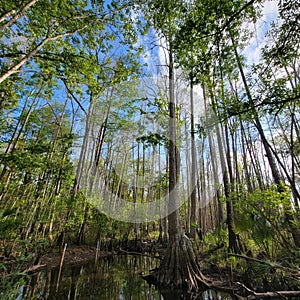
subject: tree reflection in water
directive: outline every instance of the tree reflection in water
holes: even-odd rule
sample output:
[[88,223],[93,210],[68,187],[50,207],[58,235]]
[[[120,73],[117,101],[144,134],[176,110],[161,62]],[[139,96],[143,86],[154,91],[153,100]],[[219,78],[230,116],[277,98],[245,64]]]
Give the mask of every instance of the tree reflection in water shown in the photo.
[[58,273],[58,269],[47,271],[42,271],[32,276],[29,282],[23,289],[22,295],[18,299],[31,299],[64,300],[68,299],[73,300],[95,299],[100,300],[161,300],[204,299],[208,300],[221,299],[233,299],[229,296],[221,295],[212,291],[207,291],[200,295],[193,295],[187,294],[181,291],[159,291],[153,286],[151,286],[144,280],[140,277],[141,272],[146,273],[151,269],[157,267],[158,261],[149,257],[137,256],[117,256],[109,258],[100,259],[96,267],[93,263],[89,264],[69,267],[63,269],[62,275],[59,283],[57,283]]

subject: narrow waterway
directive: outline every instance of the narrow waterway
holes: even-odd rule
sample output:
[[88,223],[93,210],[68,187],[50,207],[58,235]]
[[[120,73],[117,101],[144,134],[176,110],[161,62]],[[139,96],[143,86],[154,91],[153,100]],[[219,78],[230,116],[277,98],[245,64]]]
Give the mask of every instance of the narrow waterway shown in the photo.
[[151,269],[156,267],[159,262],[155,259],[141,256],[116,256],[109,258],[102,258],[96,265],[92,263],[84,265],[63,268],[61,275],[59,277],[59,270],[55,269],[50,271],[42,271],[32,276],[29,281],[22,288],[19,295],[18,300],[25,299],[59,299],[63,300],[70,299],[85,300],[83,299],[120,300],[154,300],[199,299],[211,300],[216,299],[223,299],[231,300],[230,295],[223,294],[212,291],[207,291],[196,297],[184,293],[180,291],[159,291],[153,286],[151,286],[144,280],[140,277],[141,272],[147,272]]

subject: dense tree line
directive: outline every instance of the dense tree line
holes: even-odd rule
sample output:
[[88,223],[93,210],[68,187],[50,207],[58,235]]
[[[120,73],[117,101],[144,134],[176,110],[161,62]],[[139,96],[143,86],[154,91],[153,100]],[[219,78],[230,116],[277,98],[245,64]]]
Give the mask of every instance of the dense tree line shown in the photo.
[[[66,243],[95,245],[99,241],[114,243],[118,240],[143,239],[169,243],[160,268],[149,278],[162,286],[185,287],[195,291],[211,284],[203,275],[196,258],[207,253],[226,266],[241,264],[251,286],[255,271],[247,259],[280,262],[281,269],[274,267],[274,272],[262,274],[260,281],[267,288],[276,277],[279,286],[297,288],[297,282],[288,270],[295,270],[299,259],[300,234],[299,217],[300,196],[299,191],[299,31],[300,5],[298,1],[278,1],[278,16],[266,34],[259,61],[250,65],[244,52],[254,34],[248,25],[259,21],[265,1],[257,0],[132,1],[34,0],[6,1],[0,5],[0,148],[0,247],[0,253],[5,257],[31,257],[53,246],[61,247]],[[137,210],[162,199],[167,199],[148,215]],[[264,264],[261,273],[272,265]],[[116,212],[107,216],[103,211]]]

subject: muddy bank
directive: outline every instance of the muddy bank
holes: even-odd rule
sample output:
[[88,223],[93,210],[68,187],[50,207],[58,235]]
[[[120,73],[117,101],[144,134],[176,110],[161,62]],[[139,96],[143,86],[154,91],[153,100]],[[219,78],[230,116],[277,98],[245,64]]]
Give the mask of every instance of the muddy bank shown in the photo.
[[116,242],[110,241],[101,245],[101,251],[94,246],[84,245],[67,245],[66,250],[56,248],[50,249],[46,252],[33,254],[29,259],[22,260],[18,257],[14,256],[8,257],[0,257],[0,278],[4,277],[11,273],[16,272],[33,273],[45,269],[50,269],[59,268],[63,257],[63,266],[84,265],[93,262],[97,259],[111,256],[114,254],[118,255],[131,254],[153,253],[154,252],[162,254],[165,248],[158,244],[148,241],[134,240],[136,241],[130,241]]
[[29,273],[37,271],[44,269],[51,269],[60,267],[61,263],[65,266],[82,265],[89,263],[97,259],[111,256],[113,252],[103,251],[99,251],[96,247],[86,246],[75,246],[71,245],[67,246],[65,251],[58,251],[44,254],[39,258],[32,262],[30,264],[24,271]]

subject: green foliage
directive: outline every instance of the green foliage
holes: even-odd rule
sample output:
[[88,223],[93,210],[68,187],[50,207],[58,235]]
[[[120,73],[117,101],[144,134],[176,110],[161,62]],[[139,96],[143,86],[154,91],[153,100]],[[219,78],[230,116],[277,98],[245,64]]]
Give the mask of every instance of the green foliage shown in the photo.
[[[75,123],[80,116],[77,111],[79,107],[84,113],[87,105],[85,99],[93,97],[100,101],[102,91],[111,86],[119,89],[119,99],[115,99],[116,104],[121,98],[121,93],[129,98],[133,95],[129,85],[123,84],[130,76],[132,80],[140,68],[138,57],[142,52],[142,46],[134,47],[137,42],[137,31],[148,31],[145,22],[139,21],[135,27],[135,7],[131,1],[92,1],[78,0],[56,1],[40,0],[29,6],[27,1],[5,1],[0,4],[0,15],[4,17],[0,24],[1,52],[0,61],[1,73],[0,93],[1,173],[0,210],[6,214],[1,221],[1,242],[14,241],[10,250],[16,255],[23,246],[23,239],[32,242],[27,244],[36,249],[55,244],[55,239],[63,230],[74,236],[85,217],[82,204],[87,202],[80,193],[75,197],[71,196],[75,178],[73,160],[78,151],[73,146],[76,136],[74,132]],[[134,113],[132,106],[127,106],[122,121],[118,115],[118,109],[112,113],[112,117],[119,127],[129,126],[127,121]],[[16,214],[7,215],[6,208],[13,206],[16,210]],[[16,13],[23,8],[22,15]]]
[[17,209],[13,209],[8,209],[4,210],[0,216],[0,240],[10,239],[14,238],[16,234],[12,234],[14,233],[18,230],[21,224],[21,222],[20,218],[16,216]]
[[237,231],[247,235],[249,238],[253,239],[259,248],[264,252],[266,256],[272,258],[276,253],[278,246],[286,244],[287,234],[287,225],[285,215],[285,209],[290,206],[289,204],[291,200],[291,195],[288,189],[284,192],[279,192],[278,187],[274,185],[264,190],[256,190],[252,193],[245,195],[235,202],[235,207],[236,215],[235,222]]
[[137,141],[140,142],[145,143],[146,147],[152,146],[155,145],[155,146],[159,144],[161,145],[166,144],[166,137],[163,136],[158,133],[153,133],[146,136],[139,137]]
[[[0,283],[0,295],[1,299],[5,300],[16,299],[22,294],[22,287],[28,282],[29,278],[30,277],[26,274],[18,271],[15,271],[15,272],[1,276]],[[0,268],[1,270],[1,265]]]
[[262,52],[264,59],[260,63],[253,67],[253,72],[258,78],[258,95],[257,100],[259,107],[271,114],[282,112],[289,112],[290,105],[299,107],[299,82],[297,78],[297,74],[299,51],[299,31],[300,31],[298,19],[300,6],[298,1],[279,1],[279,15],[278,19],[274,21],[267,35],[267,42]]
[[[250,103],[240,85],[235,50],[242,50],[251,35],[248,30],[241,30],[243,21],[255,22],[259,14],[261,1],[256,1],[255,6],[245,0],[137,1],[145,10],[145,19],[135,20],[140,13],[134,1],[120,1],[50,0],[39,0],[19,17],[11,10],[18,10],[28,2],[8,0],[0,4],[0,17],[11,12],[0,24],[0,70],[1,79],[10,69],[13,73],[0,84],[0,128],[1,142],[0,225],[1,255],[21,255],[26,252],[38,252],[58,244],[56,240],[63,232],[71,242],[76,240],[81,224],[85,225],[86,241],[94,245],[99,238],[107,241],[126,240],[133,236],[134,226],[113,220],[91,207],[83,193],[74,191],[74,160],[78,155],[75,131],[78,119],[90,109],[92,113],[90,126],[95,130],[91,135],[93,139],[100,139],[103,133],[105,148],[100,155],[97,171],[107,174],[107,185],[115,195],[124,197],[128,202],[156,200],[168,192],[168,173],[164,167],[151,173],[152,163],[147,154],[159,147],[165,157],[167,148],[168,100],[165,94],[158,92],[154,100],[138,97],[143,84],[135,79],[142,69],[138,57],[144,51],[139,41],[139,33],[146,34],[152,24],[167,41],[167,48],[172,51],[177,66],[185,72],[185,78],[194,84],[200,83],[213,111],[201,119],[198,128],[200,143],[205,143],[210,134],[214,135],[215,114],[222,120],[230,120],[232,139],[226,148],[229,155],[230,147],[239,149],[238,127],[246,121],[252,121],[257,107],[264,106],[268,113],[284,112],[285,124],[280,120],[280,132],[288,132],[290,121],[288,117],[293,116],[294,132],[279,137],[281,154],[290,162],[290,155],[294,155],[293,168],[297,169],[297,157],[299,153],[298,131],[299,83],[298,67],[299,47],[299,1],[279,1],[280,23],[274,23],[270,31],[270,42],[263,50],[263,59],[246,79],[254,93],[254,104]],[[290,205],[291,193],[286,187],[271,186],[249,193],[237,184],[232,184],[232,199],[218,199],[222,203],[233,200],[235,207],[235,228],[248,250],[267,263],[250,263],[248,270],[253,279],[257,274],[268,283],[282,275],[269,260],[277,258],[284,262],[290,242],[290,226],[299,227],[299,220],[287,221],[286,213],[295,214]],[[223,226],[218,226],[204,235],[203,252],[209,253],[211,261],[236,268],[241,266],[239,258],[226,256],[228,235]],[[22,273],[1,278],[2,284],[9,293],[0,293],[0,299],[10,296],[17,298],[17,292],[24,283]],[[162,132],[153,132],[144,124],[134,121],[138,115],[150,123],[155,120]],[[201,169],[218,167],[214,161],[207,163],[206,154],[201,152]],[[133,151],[129,152],[124,142],[137,133],[141,135],[134,140]],[[133,187],[132,183],[142,178],[150,187]],[[209,173],[209,179],[203,178],[199,190],[205,194],[206,181],[214,181]],[[180,120],[180,105],[175,112],[179,126],[186,120]],[[244,176],[237,160],[235,175]],[[247,150],[255,161],[254,143]],[[124,169],[122,163],[128,153],[129,167]],[[296,258],[288,267],[299,262],[299,253],[291,253]],[[212,204],[210,208],[211,226],[215,223]],[[117,160],[110,151],[113,144],[118,155]],[[143,150],[143,169],[139,166]],[[150,234],[154,239],[158,233],[154,231]],[[116,166],[109,165],[115,158]],[[251,171],[260,166],[251,166]],[[9,24],[14,15],[16,20]],[[298,170],[293,175],[296,179]]]
[[219,266],[227,264],[225,263],[224,256],[226,255],[228,240],[228,234],[226,230],[220,225],[216,226],[215,230],[210,232],[206,232],[203,236],[202,253],[207,256],[208,261],[213,263],[218,262]]
[[[231,77],[234,72],[234,54],[228,33],[233,33],[240,36],[239,42],[242,44],[241,37],[240,26],[244,20],[254,22],[259,14],[259,8],[253,9],[255,7],[246,5],[247,1],[222,1],[203,0],[199,1],[194,1],[188,5],[188,9],[182,11],[180,27],[175,34],[174,44],[176,61],[181,68],[185,68],[189,81],[196,83],[206,83],[210,76],[215,76],[211,72],[211,65],[215,65],[214,69],[216,73],[225,70]],[[243,36],[249,38],[249,32],[245,32]]]

